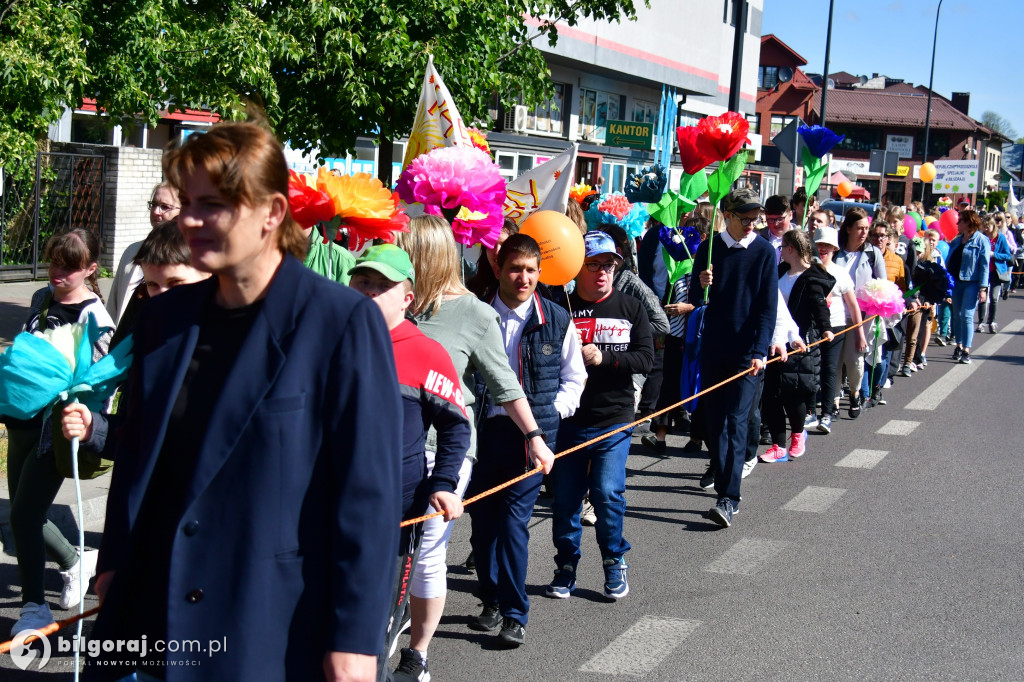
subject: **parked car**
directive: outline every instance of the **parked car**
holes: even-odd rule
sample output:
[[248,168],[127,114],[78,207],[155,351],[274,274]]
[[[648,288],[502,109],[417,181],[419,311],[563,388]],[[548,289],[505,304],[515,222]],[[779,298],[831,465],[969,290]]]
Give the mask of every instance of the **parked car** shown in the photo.
[[820,207],[823,210],[830,210],[836,215],[837,221],[841,222],[842,218],[845,216],[845,212],[854,207],[858,207],[866,211],[869,216],[873,216],[876,210],[880,207],[880,203],[871,203],[851,201],[831,200],[821,202]]

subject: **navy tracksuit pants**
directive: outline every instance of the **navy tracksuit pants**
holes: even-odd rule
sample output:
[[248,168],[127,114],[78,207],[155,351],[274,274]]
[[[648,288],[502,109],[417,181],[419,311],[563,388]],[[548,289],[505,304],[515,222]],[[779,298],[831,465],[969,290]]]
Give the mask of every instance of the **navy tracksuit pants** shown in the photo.
[[[537,474],[467,507],[472,523],[472,544],[479,584],[479,596],[485,604],[497,603],[502,615],[526,625],[530,602],[526,592],[526,579],[528,560],[529,524],[540,489],[543,476]],[[518,476],[531,468],[523,435],[509,417],[500,416],[483,420],[478,431],[478,457],[466,495],[470,497]]]

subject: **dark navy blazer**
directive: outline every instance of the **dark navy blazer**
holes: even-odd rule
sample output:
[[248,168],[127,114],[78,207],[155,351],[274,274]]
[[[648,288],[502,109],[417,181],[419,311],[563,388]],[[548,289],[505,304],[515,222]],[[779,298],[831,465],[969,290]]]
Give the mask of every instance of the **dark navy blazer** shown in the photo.
[[[392,586],[400,520],[401,403],[389,332],[374,302],[312,272],[287,255],[272,283],[211,416],[185,497],[184,512],[173,541],[168,595],[127,594],[115,576],[92,634],[93,639],[131,639],[119,615],[130,600],[167,598],[168,640],[224,641],[221,653],[167,653],[168,661],[199,660],[200,666],[169,665],[164,671],[168,680],[323,680],[322,661],[328,650],[375,654],[381,649]],[[134,543],[147,540],[131,536],[147,487],[161,448],[170,413],[198,339],[200,314],[217,286],[213,277],[206,282],[178,287],[148,302],[135,331],[135,356],[119,418],[97,419],[90,444],[102,449],[108,434],[116,457],[100,554],[99,572],[125,567]],[[90,665],[88,679],[117,679],[117,669]]]

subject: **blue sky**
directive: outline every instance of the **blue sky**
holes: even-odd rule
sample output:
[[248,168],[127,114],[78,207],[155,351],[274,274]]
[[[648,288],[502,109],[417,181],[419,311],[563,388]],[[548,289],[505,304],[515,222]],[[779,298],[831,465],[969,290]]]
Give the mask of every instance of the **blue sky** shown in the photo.
[[[969,115],[980,120],[986,110],[994,111],[1010,121],[1019,136],[1024,136],[1024,89],[1019,87],[1020,74],[1024,71],[1024,32],[1009,29],[1021,26],[1024,19],[1024,0],[943,0],[939,25],[935,66],[934,91],[948,98],[953,91],[971,92]],[[928,86],[937,0],[835,0],[829,72],[844,70],[856,75],[877,73]],[[804,71],[818,74],[823,71],[828,18],[829,0],[764,0],[762,34],[773,33],[808,61]]]

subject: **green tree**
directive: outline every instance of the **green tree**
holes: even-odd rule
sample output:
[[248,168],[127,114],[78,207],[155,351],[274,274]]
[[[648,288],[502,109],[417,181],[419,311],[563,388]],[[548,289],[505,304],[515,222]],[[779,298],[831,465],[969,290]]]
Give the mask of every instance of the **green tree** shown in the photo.
[[1009,120],[997,113],[991,110],[983,112],[981,121],[983,125],[1002,135],[1011,140],[1017,139],[1017,133]]
[[[11,146],[0,136],[0,155],[23,154],[29,142],[45,134],[45,124],[59,114],[61,102],[76,106],[83,96],[95,98],[111,124],[134,125],[142,119],[154,125],[162,110],[209,109],[228,119],[243,118],[254,105],[262,110],[280,137],[297,149],[319,148],[323,155],[341,155],[354,149],[356,138],[364,135],[381,141],[383,158],[389,158],[391,140],[410,132],[428,53],[432,53],[467,122],[484,119],[498,100],[536,104],[551,94],[550,74],[534,40],[557,41],[556,23],[573,25],[581,18],[615,20],[635,18],[635,6],[650,0],[419,0],[305,0],[301,2],[230,0],[72,0],[61,4],[36,0],[14,0],[11,11],[17,23],[2,18],[0,30],[5,52],[26,48],[32,55],[17,62],[20,71],[4,81],[18,83],[16,92],[4,92],[0,104],[19,117],[4,116],[0,135],[18,136],[20,146]],[[523,20],[525,15],[550,18],[533,29]]]
[[86,44],[90,31],[82,16],[82,2],[53,2],[49,0],[5,0],[0,11],[0,167],[16,175],[30,172],[30,164],[21,162],[34,156],[39,141],[45,139],[48,125],[55,123],[61,116],[65,106],[80,103],[83,88],[89,81],[91,76],[86,57]]

